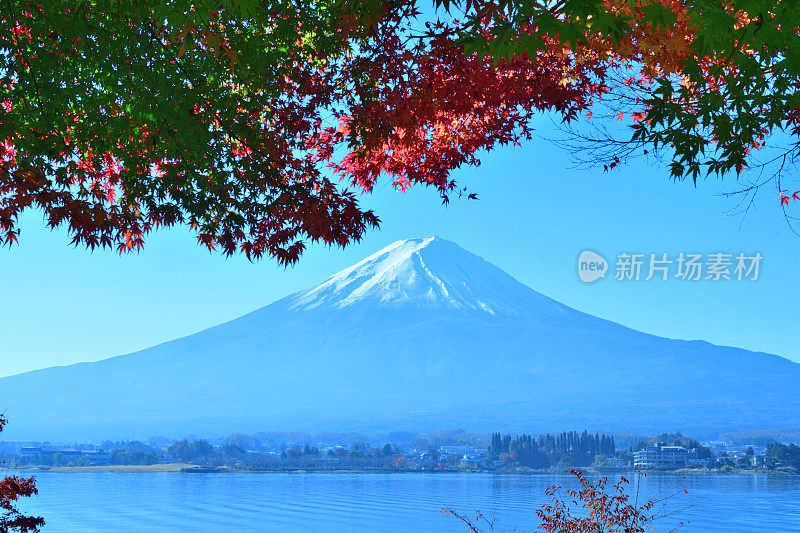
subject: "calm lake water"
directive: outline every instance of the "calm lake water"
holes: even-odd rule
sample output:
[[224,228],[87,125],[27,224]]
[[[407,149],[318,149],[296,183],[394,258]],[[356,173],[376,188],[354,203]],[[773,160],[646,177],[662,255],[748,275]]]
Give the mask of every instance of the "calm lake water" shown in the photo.
[[[568,476],[548,475],[438,474],[200,474],[171,473],[41,473],[37,475],[40,496],[22,504],[23,512],[45,516],[47,523],[42,533],[81,532],[323,532],[327,533],[426,532],[456,533],[466,531],[452,518],[441,515],[440,509],[446,505],[462,510],[494,511],[499,523],[498,531],[534,531],[538,523],[534,511],[548,500],[544,493],[547,486],[573,482]],[[672,500],[671,509],[694,505],[679,512],[679,518],[692,521],[682,532],[800,532],[800,477],[756,475],[698,475],[694,476],[650,475],[643,482],[643,491],[686,489],[690,492]],[[667,519],[655,524],[655,531],[667,531],[675,522]]]

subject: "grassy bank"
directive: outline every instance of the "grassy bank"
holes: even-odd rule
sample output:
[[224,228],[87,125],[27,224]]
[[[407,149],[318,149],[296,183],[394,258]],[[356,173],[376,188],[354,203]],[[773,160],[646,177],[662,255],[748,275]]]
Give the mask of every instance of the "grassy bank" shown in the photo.
[[176,472],[191,465],[180,463],[171,463],[167,464],[139,465],[116,465],[94,466],[53,467],[46,471],[55,472],[140,472]]

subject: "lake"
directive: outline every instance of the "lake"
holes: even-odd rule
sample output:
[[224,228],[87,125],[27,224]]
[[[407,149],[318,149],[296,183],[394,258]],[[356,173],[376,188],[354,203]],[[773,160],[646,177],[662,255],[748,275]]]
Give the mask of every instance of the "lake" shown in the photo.
[[[389,474],[258,473],[238,474],[140,473],[42,473],[36,474],[41,495],[20,504],[25,513],[43,515],[47,522],[42,533],[83,532],[313,532],[342,533],[413,532],[452,533],[467,532],[456,520],[439,512],[443,505],[466,511],[494,511],[498,525],[495,531],[534,531],[538,523],[534,511],[548,500],[544,489],[554,484],[573,484],[572,477],[559,475],[432,474],[405,473]],[[653,473],[643,480],[643,492],[688,489],[670,502],[673,510],[692,505],[678,513],[678,518],[692,521],[682,532],[800,532],[800,477],[744,474],[679,476]],[[668,519],[655,523],[655,531],[667,531],[676,521]]]

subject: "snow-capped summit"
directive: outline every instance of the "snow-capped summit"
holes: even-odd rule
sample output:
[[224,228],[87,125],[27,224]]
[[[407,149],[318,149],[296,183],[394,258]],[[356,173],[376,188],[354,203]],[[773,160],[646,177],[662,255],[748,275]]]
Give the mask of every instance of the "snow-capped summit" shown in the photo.
[[397,241],[352,266],[340,271],[321,283],[291,297],[290,310],[309,310],[323,307],[344,308],[360,302],[388,306],[410,305],[416,307],[439,308],[443,307],[465,311],[478,311],[492,315],[499,313],[517,315],[529,313],[532,307],[554,311],[564,307],[530,289],[490,263],[450,241],[435,236]]

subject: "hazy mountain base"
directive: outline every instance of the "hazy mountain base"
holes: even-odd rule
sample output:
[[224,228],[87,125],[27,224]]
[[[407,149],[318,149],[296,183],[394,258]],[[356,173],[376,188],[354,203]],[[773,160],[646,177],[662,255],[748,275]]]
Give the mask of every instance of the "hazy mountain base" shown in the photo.
[[725,431],[771,427],[779,429],[800,426],[800,399],[796,394],[800,365],[780,357],[696,341],[671,340],[641,333],[569,308],[526,287],[492,265],[448,241],[432,238],[400,241],[313,287],[225,324],[136,353],[92,363],[46,369],[1,379],[0,390],[10,421],[7,438],[95,441],[105,438],[145,438],[151,435],[223,434],[272,430],[378,432],[459,427],[472,431],[542,432],[582,426],[593,431],[649,433],[680,429],[704,439]]

